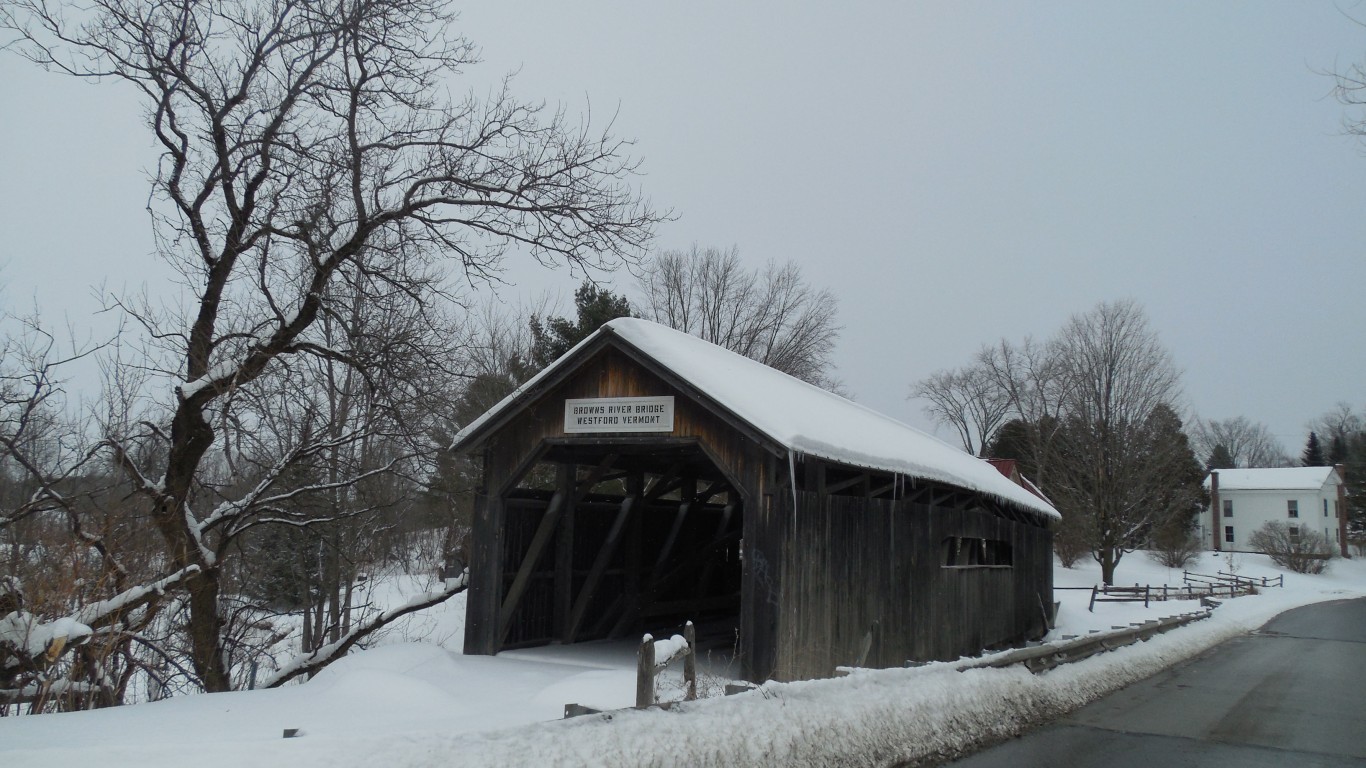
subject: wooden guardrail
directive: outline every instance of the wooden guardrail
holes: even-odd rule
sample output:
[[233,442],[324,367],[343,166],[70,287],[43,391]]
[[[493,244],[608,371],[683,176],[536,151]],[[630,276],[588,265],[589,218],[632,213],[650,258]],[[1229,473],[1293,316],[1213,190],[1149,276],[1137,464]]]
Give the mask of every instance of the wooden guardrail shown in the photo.
[[1211,611],[1207,609],[1197,612],[1148,621],[1104,633],[1099,633],[1058,643],[1034,646],[1020,649],[964,666],[959,669],[984,668],[998,668],[1022,664],[1035,674],[1106,651],[1144,641],[1158,634],[1208,617]]
[[[1065,636],[1060,643],[1037,644],[966,664],[959,671],[977,668],[1001,668],[1021,664],[1036,674],[1104,652],[1147,640],[1159,634],[1210,617],[1213,605],[1200,611],[1118,627],[1109,632],[1096,631],[1085,637]],[[675,702],[654,702],[654,679],[657,671],[678,658],[685,658],[686,700],[692,700],[696,697],[695,646],[692,623],[687,622],[684,638],[677,635],[657,644],[669,657],[659,662],[655,661],[656,643],[650,635],[644,635],[638,660],[637,708],[657,707],[668,708]],[[565,718],[589,714],[599,714],[598,710],[570,703],[565,709]],[[752,690],[752,686],[727,686],[726,695]],[[840,667],[836,674],[850,674],[855,668]]]

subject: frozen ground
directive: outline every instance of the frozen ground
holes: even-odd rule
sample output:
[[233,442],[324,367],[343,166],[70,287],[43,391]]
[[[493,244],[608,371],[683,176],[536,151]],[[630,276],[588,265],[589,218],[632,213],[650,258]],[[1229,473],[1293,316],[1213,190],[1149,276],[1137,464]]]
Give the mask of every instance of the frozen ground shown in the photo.
[[[1255,627],[1290,606],[1366,595],[1366,561],[1338,561],[1322,576],[1285,575],[1286,587],[1226,602],[1208,619],[1142,643],[1035,676],[1021,669],[959,671],[953,662],[919,668],[859,672],[848,678],[766,686],[752,693],[697,702],[671,711],[633,712],[559,720],[564,704],[575,702],[607,708],[627,707],[634,698],[633,645],[613,644],[512,652],[493,657],[464,657],[435,643],[458,649],[464,604],[459,597],[389,636],[388,645],[349,656],[308,683],[277,690],[194,696],[94,712],[0,719],[0,764],[6,767],[96,765],[209,768],[216,766],[677,765],[823,765],[880,764],[954,753],[975,741],[1008,736],[1028,724],[1058,714]],[[1059,636],[1191,611],[1191,602],[1098,605],[1094,614],[1086,612],[1089,592],[1060,590]],[[1240,575],[1273,577],[1282,573],[1261,556],[1235,554],[1232,561],[1208,555],[1190,569],[1204,573],[1235,568]],[[1117,581],[1178,585],[1182,578],[1135,552],[1120,564]],[[1099,577],[1092,563],[1057,570],[1057,586],[1091,586]],[[419,584],[395,582],[377,600],[396,599]],[[284,728],[302,729],[299,738],[282,739]],[[422,635],[433,643],[404,642]]]

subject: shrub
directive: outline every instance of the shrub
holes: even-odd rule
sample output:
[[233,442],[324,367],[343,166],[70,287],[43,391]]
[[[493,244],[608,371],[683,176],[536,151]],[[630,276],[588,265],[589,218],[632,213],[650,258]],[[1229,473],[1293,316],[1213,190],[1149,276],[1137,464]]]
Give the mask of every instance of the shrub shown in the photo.
[[1070,569],[1084,555],[1092,551],[1086,527],[1076,521],[1065,518],[1054,527],[1054,539],[1053,543],[1054,551],[1063,567]]
[[1277,564],[1298,573],[1321,574],[1326,570],[1333,551],[1326,538],[1314,530],[1303,526],[1290,526],[1280,521],[1274,521],[1253,532],[1249,540],[1251,547],[1267,555]]
[[1194,533],[1184,526],[1169,525],[1160,527],[1153,533],[1150,544],[1149,556],[1160,564],[1168,568],[1185,568],[1202,552],[1202,545]]

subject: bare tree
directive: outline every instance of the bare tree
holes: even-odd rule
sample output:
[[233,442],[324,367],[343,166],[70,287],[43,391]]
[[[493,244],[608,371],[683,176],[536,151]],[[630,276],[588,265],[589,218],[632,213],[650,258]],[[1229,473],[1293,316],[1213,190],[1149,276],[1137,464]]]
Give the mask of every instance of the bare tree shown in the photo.
[[1366,428],[1366,423],[1350,404],[1344,401],[1339,401],[1334,407],[1309,423],[1309,430],[1317,432],[1330,440],[1336,437],[1348,437]]
[[1348,461],[1355,438],[1366,430],[1366,423],[1361,414],[1357,413],[1349,403],[1340,401],[1332,409],[1310,422],[1308,426],[1311,431],[1320,435],[1325,447],[1325,458],[1329,464],[1340,464]]
[[796,263],[769,263],[761,270],[748,270],[742,263],[737,249],[701,248],[695,245],[688,251],[665,251],[645,261],[640,281],[642,316],[699,337],[818,386],[834,390],[839,384],[832,376],[830,356],[838,335],[836,298],[826,289],[815,290],[807,284]]
[[980,351],[974,364],[960,371],[938,374],[920,385],[918,391],[937,399],[935,408],[962,433],[990,423],[996,433],[987,450],[1018,460],[1063,514],[1054,536],[1055,551],[1066,566],[1088,551],[1101,565],[1103,579],[1110,584],[1122,555],[1161,537],[1176,538],[1184,547],[1193,516],[1203,506],[1203,469],[1196,458],[1174,405],[1179,395],[1179,374],[1136,303],[1125,301],[1100,304],[1089,312],[1074,316],[1060,332],[1042,344],[1029,338],[1019,345],[1003,340]]
[[1290,461],[1281,445],[1264,424],[1254,423],[1242,416],[1227,419],[1206,421],[1199,419],[1192,420],[1191,437],[1193,447],[1199,457],[1207,461],[1221,445],[1234,467],[1282,467],[1290,465]]
[[[1115,567],[1125,553],[1143,546],[1154,526],[1188,501],[1171,497],[1173,476],[1194,461],[1171,405],[1179,395],[1179,374],[1139,306],[1130,301],[1103,303],[1087,313],[1074,316],[1056,338],[1064,417],[1057,437],[1048,492],[1063,514],[1064,525],[1074,520],[1087,526],[1093,555],[1100,564],[1105,583],[1113,583]],[[1195,462],[1196,488],[1201,469]]]
[[1319,574],[1325,572],[1334,553],[1334,548],[1322,534],[1307,526],[1293,525],[1278,521],[1270,521],[1249,536],[1249,546],[1255,550],[1267,555],[1277,564],[1298,573]]
[[[148,509],[160,545],[158,588],[184,596],[186,645],[197,684],[209,692],[232,688],[222,586],[237,535],[255,525],[288,525],[291,506],[302,494],[326,494],[394,469],[393,459],[350,467],[343,474],[300,488],[289,482],[295,470],[366,438],[352,430],[318,429],[286,449],[245,488],[226,482],[220,461],[230,430],[236,401],[286,367],[301,376],[309,358],[368,376],[360,346],[331,347],[313,332],[324,317],[347,311],[333,285],[351,285],[366,301],[378,292],[414,303],[440,302],[443,295],[428,279],[434,264],[449,260],[468,278],[494,274],[511,247],[539,260],[592,268],[631,258],[648,243],[650,228],[659,218],[627,183],[636,166],[622,141],[513,99],[506,85],[487,99],[441,100],[446,79],[473,61],[474,45],[452,33],[452,12],[440,0],[358,0],[340,5],[309,0],[150,4],[128,0],[99,0],[80,6],[37,0],[16,0],[0,7],[0,26],[15,35],[8,46],[43,66],[80,77],[105,78],[131,85],[147,108],[149,127],[163,154],[153,177],[153,220],[163,254],[177,269],[191,298],[184,314],[123,301],[122,306],[146,332],[143,366],[163,382],[162,411],[129,433],[108,435],[103,447]],[[364,626],[315,652],[283,675],[316,669],[363,637]],[[458,581],[409,610],[462,590]]]
[[[241,535],[263,525],[272,529],[255,538],[260,556],[244,558],[275,575],[263,584],[252,582],[249,566],[239,599],[247,609],[260,609],[247,595],[279,599],[303,610],[302,650],[308,652],[337,641],[352,628],[358,579],[375,564],[393,555],[405,537],[396,534],[412,516],[442,444],[428,438],[453,396],[461,350],[452,341],[460,335],[446,319],[377,286],[331,285],[333,312],[325,313],[310,331],[310,339],[324,348],[349,350],[352,366],[328,356],[311,356],[284,362],[239,396],[225,435],[233,482],[264,477],[295,446],[323,440],[328,447],[305,462],[298,462],[278,485],[299,490],[292,501],[267,517],[243,522],[231,535]],[[363,477],[360,482],[348,483],[346,478]]]
[[177,575],[162,579],[151,564],[142,523],[148,505],[128,497],[129,487],[112,475],[92,435],[111,422],[130,407],[118,382],[111,382],[103,402],[94,404],[90,417],[71,412],[61,376],[67,365],[98,350],[105,345],[81,345],[59,354],[54,338],[34,321],[0,317],[0,469],[0,605],[0,713],[27,703],[30,712],[106,706],[120,702],[134,674],[144,666],[137,644],[171,600],[160,589],[177,584]]
[[1049,482],[1049,467],[1055,436],[1059,428],[1064,401],[1058,344],[1051,342],[1039,342],[1027,337],[1022,343],[1013,344],[1003,339],[994,345],[984,347],[978,352],[977,363],[998,392],[1002,393],[1009,404],[1011,414],[1024,434],[1025,451],[1028,455],[1028,468],[1032,473],[1031,479],[1045,491]]
[[1009,391],[999,386],[992,370],[979,360],[974,364],[958,369],[938,371],[914,386],[911,396],[928,400],[924,410],[941,425],[951,427],[957,434],[965,450],[970,454],[986,457],[989,444],[1012,413],[1012,401]]

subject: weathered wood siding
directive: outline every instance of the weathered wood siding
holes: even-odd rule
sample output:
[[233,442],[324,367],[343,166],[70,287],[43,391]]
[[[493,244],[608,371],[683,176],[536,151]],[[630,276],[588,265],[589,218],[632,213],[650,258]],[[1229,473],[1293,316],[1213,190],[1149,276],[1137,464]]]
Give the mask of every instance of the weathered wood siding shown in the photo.
[[744,491],[755,493],[763,452],[760,446],[734,426],[716,415],[616,348],[606,347],[579,367],[568,377],[524,408],[488,441],[486,473],[497,482],[489,485],[489,494],[499,494],[550,438],[600,440],[606,435],[570,435],[563,430],[564,401],[568,399],[675,395],[675,421],[672,433],[634,434],[629,437],[692,438],[702,444],[720,468],[731,475]]
[[[613,445],[633,444],[634,458],[659,456],[655,474],[668,472],[669,451],[700,449],[735,487],[743,538],[738,624],[742,674],[755,681],[829,676],[837,665],[899,666],[906,660],[947,659],[1044,634],[1044,606],[1052,603],[1051,534],[1045,526],[1016,522],[984,510],[942,507],[856,495],[826,495],[826,473],[808,463],[794,498],[786,452],[723,410],[705,405],[704,396],[629,351],[608,344],[588,353],[563,379],[552,382],[493,430],[483,442],[483,491],[476,500],[465,645],[467,654],[492,654],[506,646],[552,641],[562,630],[566,607],[583,586],[586,569],[616,512],[611,502],[585,502],[559,522],[563,544],[547,548],[530,574],[504,641],[498,627],[504,598],[546,513],[547,499],[509,493],[530,466],[550,450],[564,464],[591,463]],[[674,395],[674,432],[626,437],[567,435],[562,428],[565,399]],[[583,617],[590,637],[612,622],[614,594],[632,591],[672,519],[666,506],[632,513],[632,523],[651,518],[631,532],[621,556],[613,556]],[[1012,558],[1010,567],[944,567],[943,542],[953,537],[1009,542]],[[834,469],[839,490],[890,488],[895,484],[853,468]],[[680,584],[663,598],[723,598],[723,588],[708,589],[699,570],[698,584]],[[696,530],[686,529],[683,546],[701,547],[714,526],[701,515]]]
[[[775,678],[792,679],[829,676],[838,665],[900,666],[907,660],[948,660],[989,647],[1021,641],[1047,632],[1043,607],[1052,600],[1051,535],[1046,528],[1014,522],[988,512],[934,507],[904,502],[798,492],[798,511],[790,518],[789,546],[784,548],[781,600],[783,605]],[[951,537],[971,537],[1011,542],[1013,563],[1010,567],[943,567],[943,541]],[[790,497],[781,505],[786,513],[793,505]]]
[[[569,375],[522,408],[487,440],[484,449],[483,491],[476,501],[470,549],[471,585],[468,597],[465,649],[470,654],[492,654],[504,647],[497,636],[498,615],[511,571],[515,571],[545,508],[506,498],[508,490],[551,442],[566,445],[610,442],[611,435],[573,436],[563,430],[563,411],[565,399],[671,395],[675,396],[674,431],[646,436],[664,441],[693,440],[735,485],[741,508],[745,550],[741,616],[741,654],[760,665],[751,676],[762,678],[771,666],[775,644],[777,582],[763,566],[778,562],[781,541],[768,533],[773,513],[764,511],[763,499],[772,495],[769,467],[775,466],[772,455],[757,438],[695,400],[697,394],[679,389],[620,349],[608,346],[595,353]],[[553,611],[553,554],[543,557],[518,608],[517,623],[509,634],[508,645],[535,642],[550,635],[546,615]],[[756,563],[759,568],[757,581],[747,574]]]

